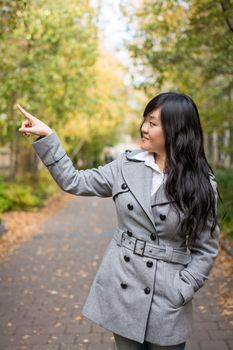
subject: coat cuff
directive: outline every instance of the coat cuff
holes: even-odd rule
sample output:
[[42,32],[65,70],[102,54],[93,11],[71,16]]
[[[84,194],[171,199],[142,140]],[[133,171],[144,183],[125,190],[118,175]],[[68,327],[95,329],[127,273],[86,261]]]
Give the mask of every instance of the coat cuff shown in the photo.
[[62,146],[59,138],[54,129],[53,131],[50,135],[37,138],[32,144],[33,147],[35,151],[43,163],[47,166],[54,164],[54,163],[59,161],[60,159],[66,155],[66,151],[64,150]]

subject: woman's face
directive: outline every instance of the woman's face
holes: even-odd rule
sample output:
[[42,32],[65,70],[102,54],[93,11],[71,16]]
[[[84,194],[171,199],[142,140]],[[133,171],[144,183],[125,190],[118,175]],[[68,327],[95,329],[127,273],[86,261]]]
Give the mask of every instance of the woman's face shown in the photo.
[[148,114],[145,118],[143,124],[141,128],[142,135],[141,140],[141,148],[144,150],[151,152],[155,152],[156,154],[163,155],[165,154],[165,143],[164,136],[161,123],[160,110],[161,109],[156,109]]

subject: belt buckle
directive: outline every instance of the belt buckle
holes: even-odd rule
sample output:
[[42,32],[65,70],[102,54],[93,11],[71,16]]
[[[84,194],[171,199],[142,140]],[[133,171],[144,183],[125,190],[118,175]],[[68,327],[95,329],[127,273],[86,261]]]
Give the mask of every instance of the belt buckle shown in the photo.
[[[140,256],[144,256],[145,247],[146,245],[146,241],[135,238],[136,240],[134,246],[133,253]],[[136,251],[137,242],[140,241],[144,243],[144,245],[142,249],[141,248],[142,252],[140,253],[136,252],[135,249]]]

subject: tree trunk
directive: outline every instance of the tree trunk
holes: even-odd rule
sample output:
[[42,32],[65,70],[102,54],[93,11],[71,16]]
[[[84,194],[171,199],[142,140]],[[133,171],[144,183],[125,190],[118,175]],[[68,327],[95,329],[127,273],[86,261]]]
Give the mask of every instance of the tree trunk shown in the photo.
[[11,181],[15,180],[17,174],[18,168],[18,156],[20,149],[19,141],[19,137],[18,133],[16,129],[16,122],[14,106],[16,101],[16,92],[12,92],[11,96],[10,96],[7,110],[9,117],[9,118],[12,122],[12,128],[10,146],[11,153],[10,156],[10,174],[9,176]]

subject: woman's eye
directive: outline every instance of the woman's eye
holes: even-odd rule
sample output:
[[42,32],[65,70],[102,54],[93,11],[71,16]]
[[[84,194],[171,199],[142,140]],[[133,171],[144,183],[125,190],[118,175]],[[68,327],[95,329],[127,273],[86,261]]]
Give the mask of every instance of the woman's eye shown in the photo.
[[150,123],[151,126],[155,126],[157,125],[151,122]]

